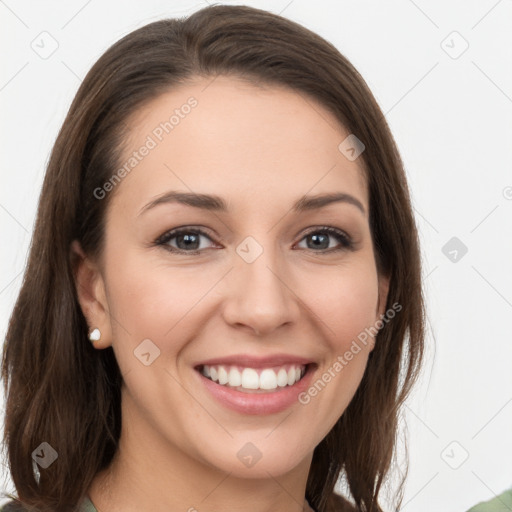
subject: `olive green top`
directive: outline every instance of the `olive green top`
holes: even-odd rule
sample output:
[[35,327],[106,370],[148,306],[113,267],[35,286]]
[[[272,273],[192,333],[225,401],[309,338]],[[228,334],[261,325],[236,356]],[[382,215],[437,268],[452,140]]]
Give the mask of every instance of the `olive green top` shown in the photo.
[[490,500],[485,502],[481,502],[467,511],[468,512],[507,512],[512,511],[512,489],[510,489]]
[[87,495],[81,505],[80,512],[98,512],[97,510]]
[[[87,495],[79,506],[78,512],[98,512],[97,510]],[[0,512],[23,512],[25,509],[18,506],[15,501],[12,500],[0,507]]]

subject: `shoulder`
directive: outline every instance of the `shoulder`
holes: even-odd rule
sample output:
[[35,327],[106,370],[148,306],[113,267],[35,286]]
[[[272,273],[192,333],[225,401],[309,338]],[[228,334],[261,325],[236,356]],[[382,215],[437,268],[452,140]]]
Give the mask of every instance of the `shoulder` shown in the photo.
[[[18,500],[12,499],[0,506],[0,512],[29,512],[29,510],[22,505]],[[78,506],[77,510],[80,512],[97,512],[97,510],[92,503],[87,495],[83,500]]]
[[26,512],[26,509],[16,501],[12,500],[8,501],[10,502],[5,503],[2,505],[0,505],[0,512]]
[[512,489],[510,489],[490,500],[485,502],[481,502],[466,512],[502,512],[512,510]]

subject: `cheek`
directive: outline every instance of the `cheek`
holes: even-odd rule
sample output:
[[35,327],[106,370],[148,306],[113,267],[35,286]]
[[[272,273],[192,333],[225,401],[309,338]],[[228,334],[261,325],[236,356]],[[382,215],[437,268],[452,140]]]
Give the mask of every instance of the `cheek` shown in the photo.
[[[123,345],[123,352],[133,354],[133,350],[145,339],[151,339],[161,351],[170,355],[178,353],[182,347],[179,340],[189,339],[201,326],[202,321],[206,322],[205,307],[209,310],[215,293],[214,289],[225,269],[206,265],[199,270],[195,265],[177,267],[168,265],[162,254],[163,249],[132,249],[127,242],[118,241],[107,249],[108,286],[109,306],[112,319],[113,338],[116,345]],[[315,323],[314,317],[320,320],[324,341],[331,350],[341,354],[357,335],[375,322],[378,292],[376,271],[372,263],[372,255],[362,251],[348,263],[337,266],[318,266],[314,271],[309,267],[292,272],[291,282],[301,301],[314,315],[309,319]],[[290,296],[288,300],[298,300]]]
[[329,432],[349,405],[363,377],[370,351],[370,344],[367,329],[374,324],[377,312],[378,284],[375,270],[369,265],[361,268],[359,272],[352,267],[339,271],[334,279],[332,275],[316,281],[318,287],[322,285],[324,292],[316,294],[311,303],[315,313],[322,321],[318,324],[321,329],[324,345],[324,356],[310,387],[299,397],[299,402],[309,410],[311,416],[323,419],[315,427],[315,433],[320,440]]
[[316,293],[314,301],[315,311],[325,324],[325,331],[332,347],[338,351],[343,350],[363,331],[375,323],[377,312],[378,287],[375,270],[368,266],[359,272],[349,269],[342,271],[336,276],[326,276],[324,282],[316,280],[317,291],[324,290],[320,293]]
[[192,338],[206,320],[202,315],[211,293],[219,279],[219,269],[207,268],[199,270],[197,266],[185,266],[180,267],[167,265],[165,257],[156,249],[149,251],[145,249],[138,250],[128,249],[121,251],[113,247],[107,261],[110,271],[108,275],[108,299],[112,320],[114,347],[120,365],[124,364],[127,370],[138,363],[133,357],[133,352],[143,340],[149,339],[160,349],[160,355],[165,356],[155,360],[155,365],[160,366],[167,362],[178,354],[188,339]]
[[115,251],[111,253],[108,263],[110,270],[107,281],[108,285],[108,300],[112,320],[113,338],[117,343],[122,340],[123,346],[127,345],[125,340],[130,339],[134,347],[146,338],[154,340],[162,351],[168,347],[162,346],[162,340],[172,338],[173,329],[185,316],[192,306],[200,300],[201,290],[196,286],[192,286],[183,273],[164,268],[149,257],[143,257],[135,251],[131,254],[127,250],[122,256]]

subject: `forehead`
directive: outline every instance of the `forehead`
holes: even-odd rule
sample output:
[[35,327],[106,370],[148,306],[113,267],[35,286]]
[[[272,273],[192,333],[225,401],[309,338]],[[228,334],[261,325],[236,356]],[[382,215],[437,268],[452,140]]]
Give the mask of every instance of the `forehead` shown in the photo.
[[[270,85],[258,86],[236,77],[219,76],[196,79],[159,95],[135,112],[127,122],[131,134],[126,141],[121,165],[129,170],[116,193],[115,201],[138,206],[169,190],[190,191],[228,196],[230,201],[242,205],[259,200],[290,203],[302,195],[337,191],[355,194],[368,212],[366,181],[361,158],[351,162],[337,147],[349,134],[332,113],[316,100],[286,87]],[[124,165],[131,160],[133,167]]]

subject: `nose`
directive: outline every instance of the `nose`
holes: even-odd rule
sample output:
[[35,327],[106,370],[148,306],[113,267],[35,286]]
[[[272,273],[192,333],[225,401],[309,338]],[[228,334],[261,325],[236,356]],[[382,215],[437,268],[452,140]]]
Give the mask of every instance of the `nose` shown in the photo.
[[281,257],[279,263],[274,252],[266,249],[254,262],[249,263],[237,254],[234,255],[235,261],[233,270],[229,273],[225,291],[226,298],[223,310],[224,319],[230,325],[239,329],[244,327],[260,336],[268,335],[283,326],[295,324],[300,316],[299,299],[289,277],[290,273],[286,272],[285,263]]

